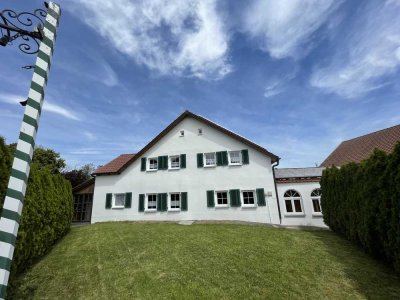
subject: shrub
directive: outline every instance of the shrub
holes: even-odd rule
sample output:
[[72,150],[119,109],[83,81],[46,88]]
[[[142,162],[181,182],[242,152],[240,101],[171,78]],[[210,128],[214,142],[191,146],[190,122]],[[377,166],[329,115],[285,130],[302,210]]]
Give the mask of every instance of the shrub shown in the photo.
[[332,230],[344,236],[348,239],[360,245],[367,252],[376,257],[382,258],[392,264],[396,270],[400,272],[400,143],[398,143],[392,153],[388,155],[379,150],[375,150],[371,157],[359,164],[351,163],[340,168],[332,167],[324,170],[321,182],[322,194],[321,203],[324,214],[324,221]]

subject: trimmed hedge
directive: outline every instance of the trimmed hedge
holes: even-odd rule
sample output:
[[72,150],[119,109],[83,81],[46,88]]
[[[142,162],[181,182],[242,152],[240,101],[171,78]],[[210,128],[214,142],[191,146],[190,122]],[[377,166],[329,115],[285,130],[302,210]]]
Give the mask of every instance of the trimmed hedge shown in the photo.
[[[47,253],[56,242],[69,231],[73,213],[73,200],[72,191],[70,183],[59,174],[52,174],[48,168],[42,168],[36,163],[32,163],[24,204],[14,255],[11,271],[12,278],[23,271],[33,263],[37,259]],[[0,156],[0,195],[0,212],[3,205],[5,192],[6,191],[12,160],[10,153]],[[5,152],[10,151],[5,145],[3,139],[0,139],[0,150]],[[6,178],[6,183],[3,185],[3,178]]]
[[400,273],[400,141],[392,153],[388,155],[383,151],[375,150],[371,157],[359,164],[350,163],[340,168],[332,167],[324,170],[321,181],[322,194],[321,202],[325,223],[334,231],[344,236],[348,239],[358,244],[367,252],[376,257],[384,259]]

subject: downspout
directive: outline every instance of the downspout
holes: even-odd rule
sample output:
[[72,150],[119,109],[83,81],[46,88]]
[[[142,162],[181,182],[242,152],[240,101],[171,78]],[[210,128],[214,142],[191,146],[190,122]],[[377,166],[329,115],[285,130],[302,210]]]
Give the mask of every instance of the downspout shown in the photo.
[[282,224],[282,220],[280,206],[278,193],[277,189],[277,185],[275,175],[275,167],[279,166],[279,162],[280,158],[278,157],[276,162],[277,163],[272,166],[273,174],[274,184],[275,188],[276,196],[277,201],[278,209],[280,224]]

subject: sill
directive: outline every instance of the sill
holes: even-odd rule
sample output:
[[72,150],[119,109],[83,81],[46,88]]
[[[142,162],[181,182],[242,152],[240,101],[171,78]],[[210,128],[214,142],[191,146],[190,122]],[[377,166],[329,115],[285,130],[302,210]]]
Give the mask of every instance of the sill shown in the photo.
[[178,168],[170,168],[167,170],[171,171],[180,170],[180,167],[176,167]]
[[144,213],[145,212],[150,213],[157,212],[157,209],[145,209]]
[[254,204],[255,205],[242,205],[242,208],[254,208],[258,207]]
[[243,164],[241,163],[229,163],[229,166],[240,166]]
[[229,205],[215,205],[215,208],[229,208]]
[[179,208],[172,208],[168,209],[168,212],[179,212],[182,210]]
[[312,215],[314,217],[323,217],[323,216],[322,212],[313,212]]
[[209,168],[216,167],[216,165],[204,165],[204,168]]
[[154,172],[159,170],[157,169],[148,169],[145,171],[150,172]]
[[284,216],[287,217],[305,217],[305,214],[303,213],[285,213]]

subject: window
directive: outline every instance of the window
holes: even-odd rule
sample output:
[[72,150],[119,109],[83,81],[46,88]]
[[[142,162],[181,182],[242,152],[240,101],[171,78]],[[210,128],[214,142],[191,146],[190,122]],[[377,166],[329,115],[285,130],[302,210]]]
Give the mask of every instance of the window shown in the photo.
[[179,136],[182,137],[184,136],[184,130],[180,130],[180,132]]
[[123,208],[125,205],[125,194],[123,193],[119,194],[114,194],[114,200],[113,207],[116,208]]
[[216,194],[217,201],[216,206],[220,206],[225,207],[223,206],[227,207],[228,205],[228,191],[217,191]]
[[204,156],[205,165],[206,167],[215,166],[216,164],[216,157],[215,152],[211,152],[213,153],[205,153]]
[[284,193],[284,197],[286,209],[287,213],[302,213],[301,197],[299,193],[297,191],[293,190],[289,190]]
[[243,206],[255,206],[255,198],[254,191],[242,191],[243,202]]
[[202,135],[203,131],[202,132],[202,128],[198,128],[198,135]]
[[156,158],[149,158],[149,168],[147,169],[152,170],[157,170],[158,168],[158,159]]
[[180,193],[171,193],[170,196],[170,205],[169,209],[172,210],[180,210]]
[[157,194],[148,194],[147,197],[147,203],[146,210],[153,211],[155,211],[157,208]]
[[180,167],[180,156],[178,155],[176,156],[170,156],[170,169],[179,169]]
[[320,201],[321,199],[321,195],[322,193],[320,188],[316,188],[318,189],[314,189],[311,193],[311,198],[313,206],[313,211],[316,213],[320,213],[322,212],[321,207]]
[[229,164],[232,165],[240,165],[242,163],[241,158],[241,151],[229,151]]

